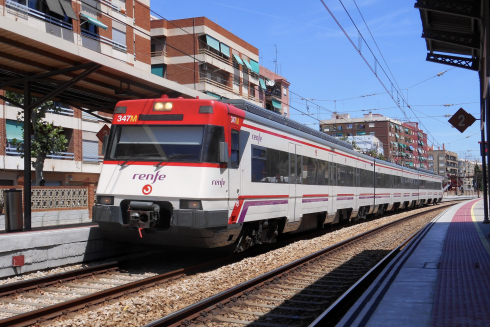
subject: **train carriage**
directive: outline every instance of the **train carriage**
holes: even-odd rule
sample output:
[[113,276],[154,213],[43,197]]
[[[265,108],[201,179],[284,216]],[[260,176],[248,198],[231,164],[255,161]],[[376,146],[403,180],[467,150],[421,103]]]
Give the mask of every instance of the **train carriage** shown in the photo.
[[116,107],[110,135],[104,142],[105,157],[97,191],[97,203],[93,209],[93,218],[110,238],[116,240],[178,246],[217,247],[232,245],[240,252],[256,244],[273,242],[280,233],[292,233],[321,227],[326,224],[363,219],[368,215],[440,202],[442,198],[441,178],[429,172],[405,168],[355,152],[349,144],[242,100],[171,99],[164,97],[157,99],[121,101]]

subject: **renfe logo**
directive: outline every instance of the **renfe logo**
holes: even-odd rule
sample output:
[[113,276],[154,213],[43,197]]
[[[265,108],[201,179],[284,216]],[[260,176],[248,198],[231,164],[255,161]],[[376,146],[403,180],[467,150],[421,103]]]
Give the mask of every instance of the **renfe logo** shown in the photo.
[[262,136],[261,138],[260,133],[257,135],[252,134],[252,140],[254,140],[258,142],[259,145],[262,140]]
[[[134,174],[133,179],[143,180],[147,180],[154,181],[150,184],[154,184],[157,180],[162,181],[166,178],[166,175],[159,175],[159,171],[157,171],[155,175],[151,174]],[[138,178],[136,177],[139,176]]]
[[220,185],[220,188],[222,188],[226,183],[223,179],[221,180],[214,180],[212,181],[212,185]]

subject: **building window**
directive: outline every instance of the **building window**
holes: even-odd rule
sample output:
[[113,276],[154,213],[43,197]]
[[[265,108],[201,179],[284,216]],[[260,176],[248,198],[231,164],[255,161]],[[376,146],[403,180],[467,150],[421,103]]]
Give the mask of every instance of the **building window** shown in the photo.
[[343,133],[336,133],[336,137],[343,137]]
[[366,132],[357,132],[356,135],[366,135]]
[[342,131],[342,126],[338,125],[340,126],[337,126],[337,130],[340,131]]
[[126,33],[117,29],[113,28],[112,31],[112,37],[113,41],[118,43],[124,46],[126,46]]
[[369,134],[374,136],[375,134],[375,132],[369,132],[371,133]]
[[369,123],[368,127],[369,125],[370,129],[371,127],[375,127],[375,124],[373,123]]
[[99,146],[98,148],[99,143],[98,141],[86,140],[82,140],[82,149],[83,161],[86,162],[98,162],[99,160],[98,156],[99,150]]
[[162,77],[166,77],[166,66],[168,65],[162,64],[153,64],[155,65],[151,65],[151,73],[158,76]]
[[353,128],[352,124],[347,124],[347,129],[352,129]]

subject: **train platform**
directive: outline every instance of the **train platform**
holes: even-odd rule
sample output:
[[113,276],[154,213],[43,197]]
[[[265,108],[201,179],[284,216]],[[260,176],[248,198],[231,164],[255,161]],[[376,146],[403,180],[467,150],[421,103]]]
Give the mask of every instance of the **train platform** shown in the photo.
[[490,244],[488,236],[490,232],[490,224],[483,224],[483,199],[474,199],[458,204],[441,214],[420,233],[393,259],[336,326],[377,326],[442,326],[446,327],[457,326],[490,326]]

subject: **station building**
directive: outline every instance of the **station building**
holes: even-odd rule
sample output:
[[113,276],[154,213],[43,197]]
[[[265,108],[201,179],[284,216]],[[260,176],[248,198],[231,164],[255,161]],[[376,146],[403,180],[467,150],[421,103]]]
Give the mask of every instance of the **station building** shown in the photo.
[[404,166],[428,169],[427,158],[428,153],[427,136],[418,126],[417,122],[404,122],[378,114],[374,114],[370,112],[358,118],[351,118],[350,114],[332,114],[331,119],[321,121],[320,126],[321,131],[336,137],[343,137],[371,135],[376,137],[382,142],[384,157],[389,161]]
[[[116,73],[98,72],[96,77],[91,76],[80,83],[85,88],[91,88],[92,94],[119,99],[158,96],[159,89],[147,87],[142,82],[155,86],[161,86],[170,97],[183,96],[187,97],[245,99],[284,115],[289,115],[289,84],[286,79],[266,69],[258,64],[259,53],[258,49],[204,17],[172,21],[158,20],[150,17],[150,0],[71,0],[0,0],[0,30],[11,29],[10,34],[0,35],[0,70],[7,71],[14,69],[24,73],[30,69],[38,73],[59,69],[59,62],[67,66],[75,59],[96,62],[109,68]],[[105,125],[110,126],[113,107],[98,111],[90,111],[98,116],[88,114],[83,106],[74,106],[60,101],[55,104],[61,108],[58,112],[47,112],[46,120],[62,128],[69,143],[65,152],[55,155],[48,155],[44,167],[45,186],[80,186],[90,184],[97,184],[102,164],[102,144],[95,134]],[[22,139],[23,122],[19,120],[19,108],[0,100],[0,186],[22,185],[24,162],[19,151],[12,144],[12,139]],[[43,53],[34,57],[24,55],[12,56],[15,47],[26,53]],[[6,91],[0,90],[0,95],[4,95]]]

